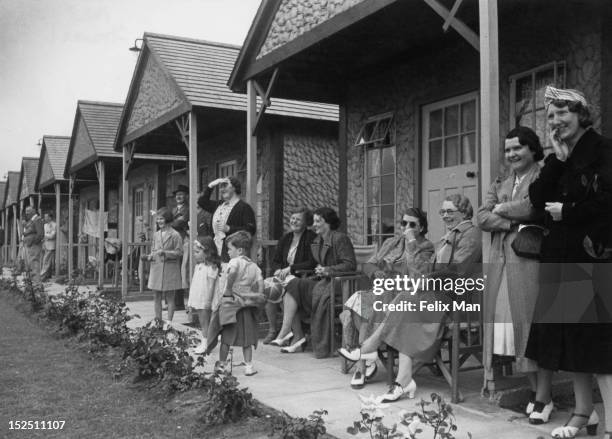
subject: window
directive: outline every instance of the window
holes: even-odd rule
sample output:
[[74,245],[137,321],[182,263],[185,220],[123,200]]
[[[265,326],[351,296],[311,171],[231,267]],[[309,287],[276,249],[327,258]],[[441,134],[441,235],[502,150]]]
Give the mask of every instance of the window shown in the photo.
[[547,125],[546,110],[544,106],[544,92],[547,85],[552,85],[564,89],[566,80],[566,62],[552,62],[510,77],[511,87],[510,127],[521,125],[529,127],[535,131],[545,149],[545,155],[551,152],[552,146],[547,134]]
[[232,160],[230,161],[222,162],[218,164],[218,178],[229,177],[234,176],[236,175],[237,167],[237,162],[236,160]]
[[475,163],[477,155],[476,149],[477,137],[477,123],[476,100],[472,99],[465,102],[455,103],[442,107],[430,112],[428,116],[428,124],[429,130],[427,134],[428,138],[429,159],[428,168],[435,169]]
[[395,230],[396,180],[396,153],[393,115],[385,114],[366,120],[359,133],[354,146],[364,147],[365,159],[364,186],[365,190],[365,231],[367,244],[378,244],[379,248],[385,239],[393,236]]

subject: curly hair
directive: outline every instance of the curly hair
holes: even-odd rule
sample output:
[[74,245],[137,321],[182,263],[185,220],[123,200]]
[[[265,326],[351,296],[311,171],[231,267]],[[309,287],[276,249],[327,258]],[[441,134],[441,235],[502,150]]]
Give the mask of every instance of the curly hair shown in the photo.
[[321,207],[312,212],[316,215],[322,217],[325,222],[330,225],[330,230],[336,230],[340,227],[341,222],[335,210],[329,207]]
[[456,194],[451,194],[445,197],[444,201],[449,201],[453,203],[459,212],[463,213],[467,219],[471,219],[473,216],[473,208],[469,199],[465,196],[461,194],[455,193]]
[[232,244],[235,248],[239,248],[243,249],[245,253],[249,253],[253,244],[253,240],[252,236],[248,231],[241,230],[229,235],[226,239],[226,245]]

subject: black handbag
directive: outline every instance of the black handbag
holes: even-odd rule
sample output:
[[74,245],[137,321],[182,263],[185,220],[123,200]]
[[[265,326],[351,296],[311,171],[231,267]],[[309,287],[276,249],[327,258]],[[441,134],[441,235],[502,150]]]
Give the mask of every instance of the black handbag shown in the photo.
[[541,255],[541,250],[543,238],[548,235],[549,231],[545,227],[534,224],[527,224],[525,225],[520,225],[515,239],[512,241],[511,246],[517,256],[530,259],[540,259]]

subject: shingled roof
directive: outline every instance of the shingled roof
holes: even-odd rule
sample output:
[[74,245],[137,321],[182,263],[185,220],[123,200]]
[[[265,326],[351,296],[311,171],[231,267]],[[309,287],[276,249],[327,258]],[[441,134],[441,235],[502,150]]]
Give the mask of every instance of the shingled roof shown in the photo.
[[122,112],[123,105],[118,103],[99,102],[78,100],[77,109],[63,174],[66,178],[74,168],[79,165],[84,166],[94,161],[99,157],[121,157],[121,154],[114,151],[113,146]]
[[58,181],[65,180],[63,173],[66,163],[70,142],[70,137],[66,136],[55,136],[45,135],[43,138],[38,168],[35,185],[36,189],[39,190]]
[[7,181],[0,181],[0,210],[3,210],[5,206],[6,191]]
[[[143,35],[143,47],[128,95],[125,112],[130,113],[139,89],[139,83],[142,79],[142,72],[150,62],[148,53],[169,78],[176,90],[163,97],[172,100],[165,114],[155,115],[159,120],[169,113],[175,118],[179,113],[188,111],[190,107],[199,107],[247,112],[247,100],[245,94],[232,92],[227,85],[232,69],[240,51],[240,46],[194,39],[149,33]],[[338,107],[334,105],[279,99],[273,99],[272,104],[267,110],[267,114],[331,121],[338,121]],[[121,136],[133,132],[128,127],[130,114],[126,115],[122,118]],[[122,145],[115,145],[118,150]]]
[[39,158],[35,157],[23,157],[22,162],[19,185],[19,199],[24,199],[31,195],[36,194],[35,185],[37,172],[38,170]]
[[20,172],[12,171],[8,171],[7,185],[8,183],[7,196],[5,202],[6,207],[10,206],[18,202],[19,198],[19,186]]

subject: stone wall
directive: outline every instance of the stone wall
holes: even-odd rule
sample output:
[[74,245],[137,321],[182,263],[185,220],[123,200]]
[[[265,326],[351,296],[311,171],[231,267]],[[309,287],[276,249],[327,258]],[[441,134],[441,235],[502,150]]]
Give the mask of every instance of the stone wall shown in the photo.
[[[420,197],[420,167],[421,109],[423,105],[477,90],[479,86],[479,61],[477,51],[458,38],[455,45],[411,58],[406,64],[395,64],[391,71],[384,68],[368,77],[350,83],[347,103],[348,185],[347,208],[348,232],[355,243],[365,243],[364,208],[364,149],[353,145],[359,130],[366,119],[381,113],[394,112],[397,155],[397,212],[415,204]],[[567,61],[566,86],[584,91],[588,100],[596,108],[600,106],[601,66],[601,21],[596,13],[568,5],[562,12],[559,7],[546,14],[526,11],[531,20],[528,27],[523,20],[500,19],[500,137],[504,136],[509,127],[510,76],[553,61]],[[598,129],[601,123],[599,112],[595,111],[595,128]],[[501,162],[497,173],[504,173],[505,167]],[[491,147],[502,148],[501,137],[499,144]]]
[[282,0],[269,31],[266,39],[257,57],[260,58],[270,52],[314,28],[334,16],[363,1],[375,1],[373,0]]
[[337,125],[333,124],[331,129],[321,130],[310,129],[292,130],[286,133],[283,138],[284,156],[283,187],[284,192],[283,211],[283,219],[284,229],[287,230],[291,213],[303,206],[313,209],[324,206],[328,206],[338,210],[338,197],[339,185],[338,178],[339,168],[337,134]]
[[142,75],[142,78],[131,108],[130,115],[126,130],[126,135],[154,120],[160,116],[179,106],[183,101],[173,81],[166,75],[162,69],[149,53]]

